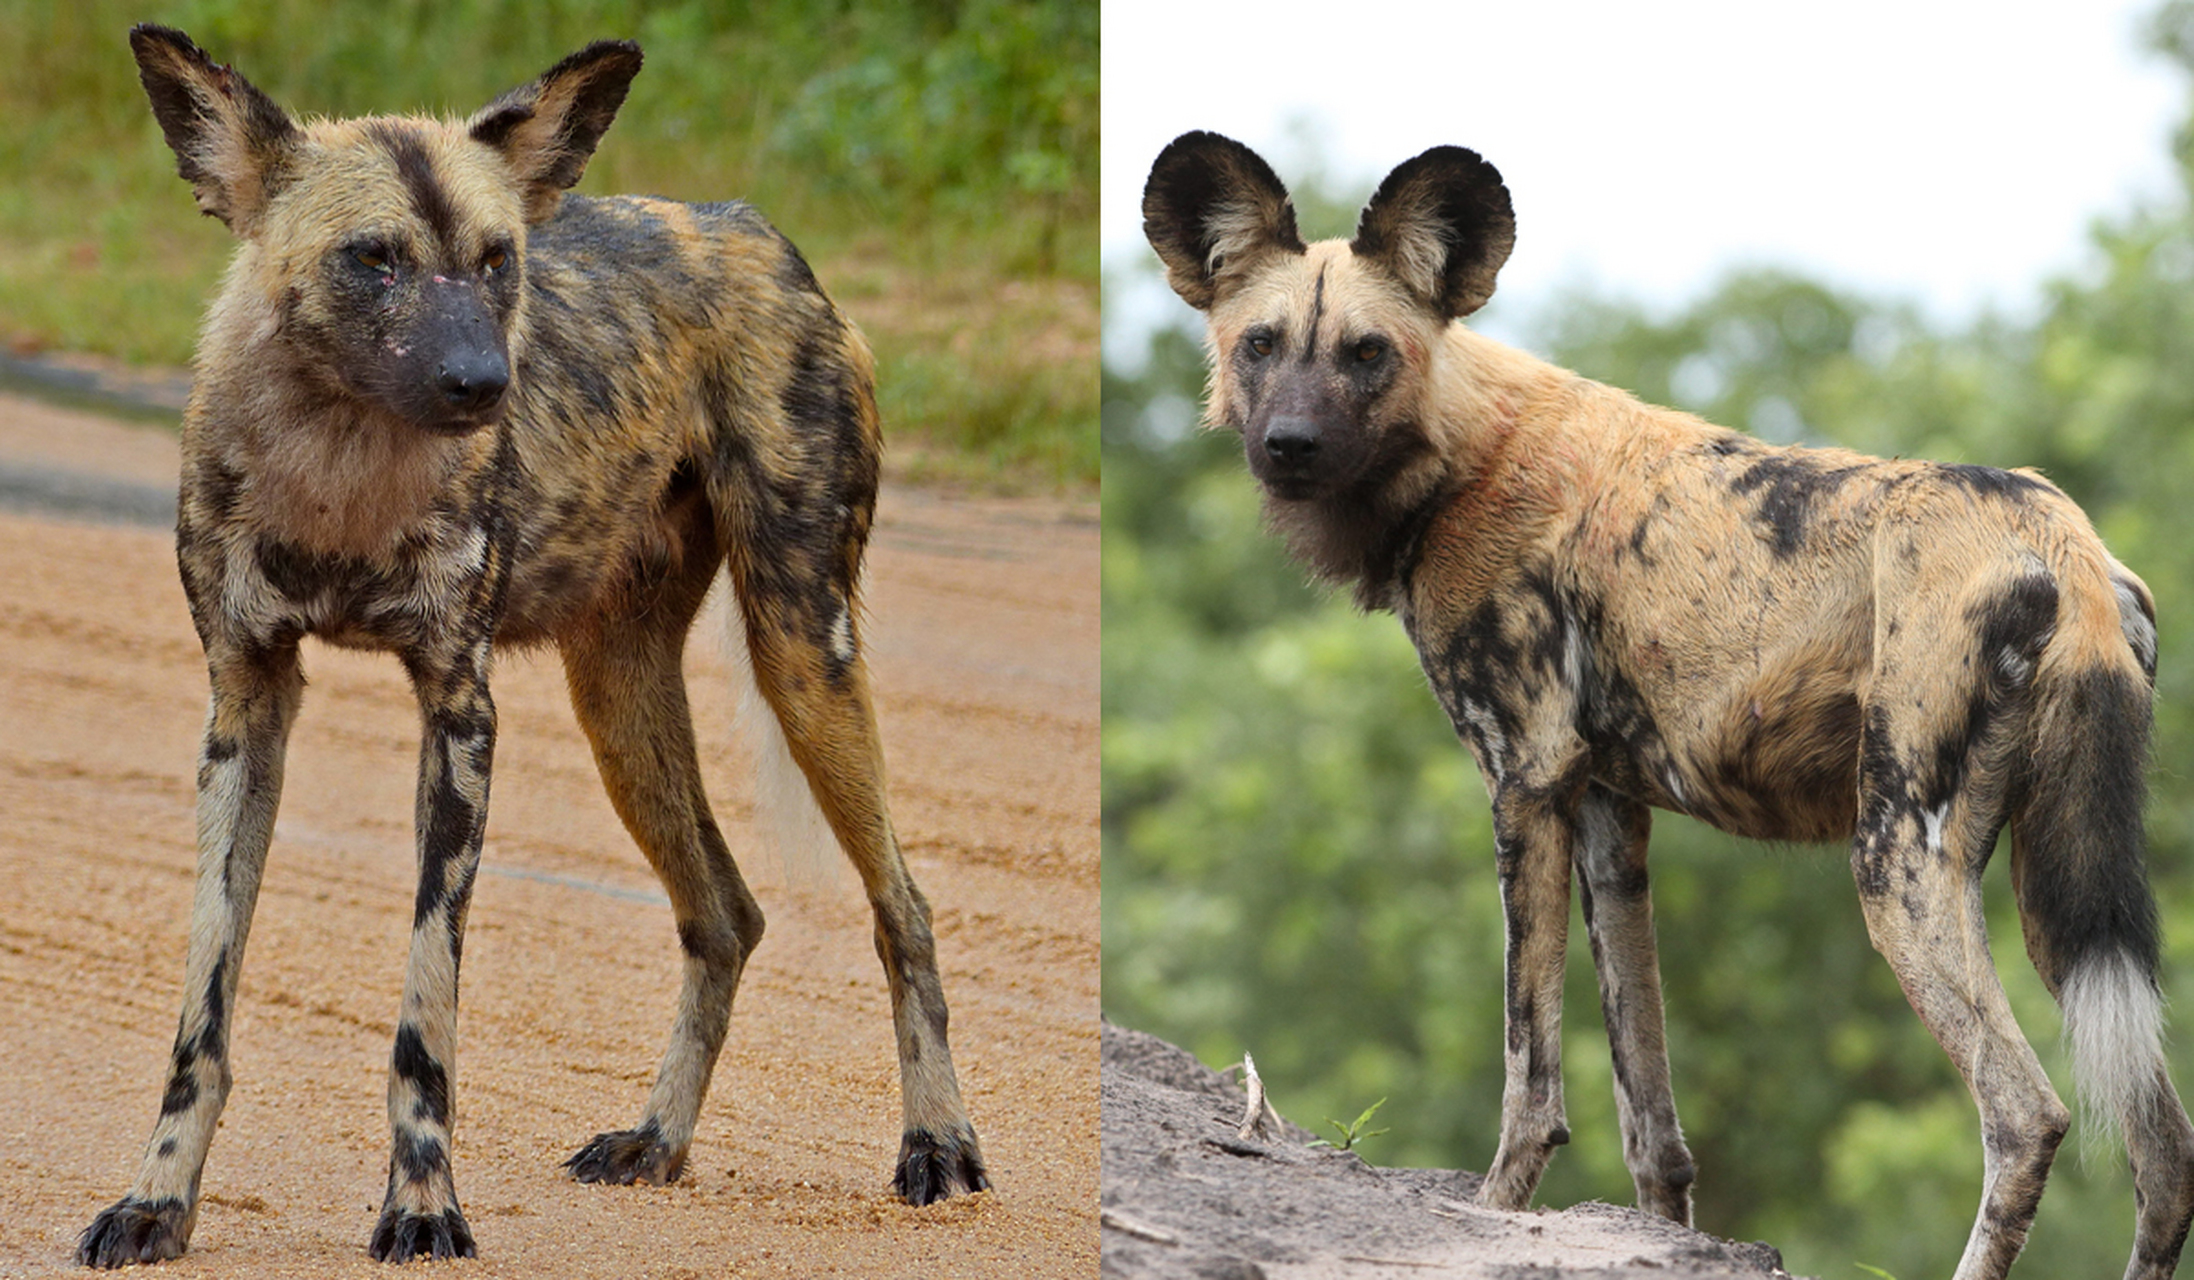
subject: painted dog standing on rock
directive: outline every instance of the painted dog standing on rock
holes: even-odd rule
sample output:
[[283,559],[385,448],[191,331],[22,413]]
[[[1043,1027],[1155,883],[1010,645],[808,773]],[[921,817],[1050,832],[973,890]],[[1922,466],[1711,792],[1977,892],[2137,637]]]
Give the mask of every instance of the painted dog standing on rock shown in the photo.
[[1779,840],[1846,840],[1870,936],[1978,1102],[1985,1153],[1984,1197],[1957,1276],[2001,1278],[2022,1246],[2069,1117],[2014,1019],[1988,953],[1980,875],[2004,826],[2029,955],[2062,1007],[2083,1094],[2128,1142],[2139,1210],[2129,1277],[2169,1277],[2194,1215],[2194,1134],[2161,1054],[2158,914],[2146,879],[2141,810],[2157,643],[2147,588],[2108,554],[2077,507],[2036,474],[1768,445],[1609,389],[1473,334],[1457,321],[1486,302],[1515,236],[1509,196],[1495,169],[1469,150],[1439,147],[1399,166],[1372,197],[1353,240],[1303,244],[1287,192],[1261,158],[1228,138],[1191,132],[1159,155],[1145,188],[1145,228],[1178,294],[1207,315],[1213,364],[1206,420],[1240,433],[1271,522],[1321,578],[1352,585],[1360,605],[1398,613],[1443,706],[1488,781],[1507,930],[1505,1080],[1501,1140],[1480,1196],[1490,1205],[1523,1209],[1566,1131],[1558,1060],[1563,964],[1573,874],[1599,975],[1627,1161],[1643,1208],[1688,1223],[1694,1171],[1671,1094],[1646,869],[1650,808],[1686,813],[1737,834]]
[[886,814],[883,765],[858,633],[857,586],[878,483],[880,440],[869,351],[790,243],[747,205],[568,196],[642,63],[637,45],[597,42],[462,122],[382,116],[302,125],[175,30],[140,25],[130,39],[153,110],[203,211],[226,222],[242,243],[204,326],[185,426],[177,556],[213,687],[198,776],[198,869],[184,999],[169,1081],[136,1183],[82,1234],[78,1260],[100,1268],[177,1256],[189,1244],[205,1157],[227,1092],[230,1011],[280,790],[285,744],[302,696],[301,638],[396,652],[413,681],[424,722],[417,807],[419,887],[388,1094],[393,1141],[386,1198],[369,1250],[384,1260],[474,1253],[449,1165],[458,963],[484,826],[496,724],[488,676],[494,647],[555,643],[611,802],[669,891],[685,961],[682,996],[662,1067],[638,1125],[595,1137],[567,1163],[581,1181],[666,1183],[680,1174],[744,966],[764,921],[711,815],[697,763],[680,662],[690,623],[719,572],[729,573],[757,686],[831,830],[860,871],[892,997],[905,1117],[894,1189],[917,1205],[988,1185],[951,1062],[927,905],[908,874]]

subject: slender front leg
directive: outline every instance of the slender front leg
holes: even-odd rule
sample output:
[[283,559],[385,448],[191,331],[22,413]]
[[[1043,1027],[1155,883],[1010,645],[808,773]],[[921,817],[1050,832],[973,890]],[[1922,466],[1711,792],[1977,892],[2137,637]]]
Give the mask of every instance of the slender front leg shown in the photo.
[[1545,793],[1511,784],[1496,786],[1493,804],[1497,862],[1506,922],[1504,1088],[1500,1145],[1478,1196],[1483,1204],[1511,1210],[1526,1209],[1555,1147],[1568,1143],[1560,1067],[1561,1013],[1571,878],[1573,820],[1564,803]]
[[301,700],[303,683],[295,642],[248,646],[215,636],[206,643],[212,694],[197,775],[197,873],[181,1013],[165,1094],[137,1176],[125,1197],[99,1214],[78,1240],[77,1261],[101,1269],[177,1257],[187,1248],[195,1221],[202,1167],[231,1085],[229,1046],[230,1013],[278,804],[287,738]]
[[1639,1208],[1690,1226],[1694,1162],[1680,1131],[1669,1072],[1662,996],[1646,866],[1650,813],[1646,806],[1593,785],[1579,804],[1575,854],[1584,919],[1599,980],[1604,1020],[1608,1031],[1626,1164],[1633,1176]]
[[424,720],[416,814],[419,882],[403,998],[392,1057],[388,1096],[392,1143],[386,1198],[368,1249],[377,1260],[401,1261],[414,1256],[474,1256],[475,1246],[455,1193],[450,1158],[458,983],[462,938],[484,832],[497,720],[488,687],[489,642],[483,633],[468,648],[441,654],[406,654]]

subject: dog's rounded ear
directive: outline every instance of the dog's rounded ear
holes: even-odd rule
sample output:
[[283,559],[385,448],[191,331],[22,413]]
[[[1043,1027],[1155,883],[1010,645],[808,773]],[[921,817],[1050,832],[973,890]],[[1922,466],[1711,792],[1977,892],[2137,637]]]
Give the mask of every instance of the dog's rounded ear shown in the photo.
[[1208,310],[1225,289],[1268,253],[1304,251],[1290,197],[1271,167],[1245,145],[1214,133],[1201,131],[1184,134],[1167,146],[1156,159],[1145,187],[1143,203],[1145,234],[1167,267],[1169,283],[1186,302],[1200,310]]
[[630,41],[598,41],[569,56],[534,81],[502,94],[466,121],[470,137],[502,152],[523,187],[528,222],[540,222],[556,210],[563,191],[578,182],[595,148],[617,114],[643,61],[640,46]]
[[217,64],[183,32],[147,22],[131,29],[130,42],[143,86],[168,144],[177,157],[179,174],[192,184],[201,212],[220,219],[240,236],[252,236],[269,200],[285,179],[301,131],[278,105],[229,66]]
[[1375,261],[1448,320],[1471,314],[1494,294],[1496,276],[1513,248],[1515,226],[1509,194],[1497,170],[1472,150],[1442,145],[1405,162],[1390,173],[1363,211],[1351,249],[1358,257]]

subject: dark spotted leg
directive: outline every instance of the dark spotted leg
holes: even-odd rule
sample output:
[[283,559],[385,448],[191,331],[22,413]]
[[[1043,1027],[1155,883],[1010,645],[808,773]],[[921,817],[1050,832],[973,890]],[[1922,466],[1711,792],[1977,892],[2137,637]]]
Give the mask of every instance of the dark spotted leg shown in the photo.
[[883,764],[849,579],[820,571],[794,574],[803,564],[791,548],[733,545],[731,556],[756,682],[781,722],[788,748],[843,849],[856,867],[875,916],[875,943],[890,983],[902,1087],[903,1135],[893,1186],[909,1203],[924,1204],[989,1186],[980,1150],[959,1091],[947,1038],[948,1013],[936,963],[929,906],[907,871],[886,812]]
[[614,807],[671,897],[684,964],[682,989],[670,1040],[640,1123],[630,1129],[599,1134],[565,1163],[575,1178],[585,1182],[666,1184],[679,1176],[727,1029],[742,969],[763,934],[763,914],[742,878],[708,806],[696,756],[681,663],[688,621],[708,585],[713,557],[692,556],[703,574],[685,599],[667,603],[620,627],[565,638],[563,654],[574,705]]
[[484,834],[496,726],[488,684],[490,642],[484,630],[469,637],[470,644],[404,654],[424,720],[416,810],[419,883],[404,989],[392,1057],[388,1096],[392,1143],[385,1202],[369,1243],[370,1255],[383,1261],[474,1256],[474,1242],[455,1195],[450,1153],[459,969],[464,929]]
[[1504,1091],[1500,1143],[1478,1197],[1483,1204],[1511,1210],[1526,1209],[1555,1147],[1568,1143],[1560,1067],[1561,1013],[1568,919],[1574,818],[1563,800],[1513,782],[1495,784],[1493,804],[1497,862],[1506,921]]
[[2013,1016],[1991,958],[1980,877],[2003,821],[2002,805],[1981,783],[1991,777],[1978,745],[1945,774],[1936,726],[1907,724],[1879,702],[1868,709],[1862,742],[1859,822],[1852,862],[1871,942],[1889,963],[1915,1011],[1964,1079],[1979,1109],[1984,1151],[1983,1199],[1956,1274],[1957,1280],[2001,1280],[2024,1245],[2049,1169],[2071,1119]]
[[79,1238],[77,1262],[103,1269],[176,1257],[186,1250],[195,1221],[201,1170],[230,1087],[229,1028],[237,982],[279,799],[287,737],[304,689],[295,642],[244,645],[214,637],[206,645],[213,692],[197,776],[197,883],[193,906],[182,1010],[160,1111],[135,1181],[121,1201],[101,1212]]
[[1633,1175],[1639,1207],[1689,1226],[1694,1165],[1678,1123],[1667,1058],[1663,1007],[1646,867],[1650,814],[1645,806],[1593,785],[1579,804],[1576,853],[1582,910],[1599,979],[1603,1013],[1609,1036],[1626,1164]]

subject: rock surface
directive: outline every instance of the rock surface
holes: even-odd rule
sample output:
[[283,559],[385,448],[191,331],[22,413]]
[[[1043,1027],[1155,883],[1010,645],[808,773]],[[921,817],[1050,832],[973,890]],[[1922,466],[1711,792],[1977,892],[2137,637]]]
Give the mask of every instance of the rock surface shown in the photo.
[[1305,1146],[1313,1135],[1290,1122],[1269,1139],[1248,1141],[1236,1136],[1247,1105],[1242,1088],[1163,1040],[1106,1023],[1102,1033],[1102,1271],[1105,1276],[1182,1280],[1375,1280],[1436,1276],[1476,1280],[1553,1280],[1557,1277],[1591,1277],[1595,1280],[1721,1280],[1726,1277],[1785,1277],[1778,1252],[1768,1245],[1729,1243],[1629,1208],[1592,1203],[1558,1212],[1503,1213],[1473,1203],[1481,1175],[1462,1171],[1377,1168],[1350,1152]]

